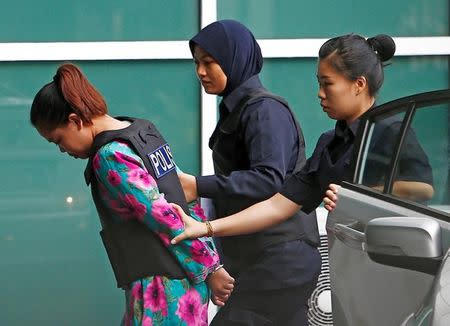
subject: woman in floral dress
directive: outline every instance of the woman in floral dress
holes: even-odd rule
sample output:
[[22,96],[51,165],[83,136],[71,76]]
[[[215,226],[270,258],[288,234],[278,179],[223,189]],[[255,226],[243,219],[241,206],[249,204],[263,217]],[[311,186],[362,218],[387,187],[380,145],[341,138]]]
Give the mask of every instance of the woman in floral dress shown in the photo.
[[[232,291],[234,281],[220,265],[218,255],[210,238],[186,241],[175,246],[170,244],[170,239],[183,231],[184,225],[178,214],[172,211],[163,194],[159,192],[156,181],[148,172],[141,157],[124,141],[112,141],[102,146],[95,153],[93,146],[95,138],[102,132],[127,128],[134,122],[116,119],[108,115],[106,104],[101,95],[88,81],[76,65],[66,63],[59,67],[53,81],[43,86],[34,99],[30,114],[31,123],[45,139],[57,145],[62,152],[76,158],[86,159],[91,157],[94,176],[100,191],[102,204],[107,208],[109,218],[116,223],[134,220],[142,222],[142,227],[147,227],[159,236],[166,248],[178,262],[187,277],[176,279],[161,275],[153,275],[133,281],[129,288],[125,290],[126,304],[122,325],[207,325],[208,304],[211,290],[213,302],[222,306]],[[193,202],[189,207],[193,218],[204,219],[201,208]]]

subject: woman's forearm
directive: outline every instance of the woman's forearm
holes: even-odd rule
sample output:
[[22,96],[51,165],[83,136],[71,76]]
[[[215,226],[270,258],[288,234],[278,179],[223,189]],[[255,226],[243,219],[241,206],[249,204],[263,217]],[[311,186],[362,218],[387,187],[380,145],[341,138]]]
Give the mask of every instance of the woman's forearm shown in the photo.
[[413,201],[419,202],[428,200],[432,198],[434,194],[434,189],[432,185],[423,182],[409,181],[396,181],[394,183],[392,193],[397,196],[403,198]]
[[[429,200],[433,197],[434,193],[434,189],[432,185],[423,182],[411,181],[395,181],[392,188],[392,195],[405,199],[418,202]],[[383,191],[385,185],[371,187],[381,192]]]
[[242,211],[226,217],[214,220],[210,222],[214,232],[214,236],[230,236],[257,232],[279,223],[287,219],[296,213],[301,207],[301,206],[290,200],[282,195],[278,193],[266,200],[255,204]]

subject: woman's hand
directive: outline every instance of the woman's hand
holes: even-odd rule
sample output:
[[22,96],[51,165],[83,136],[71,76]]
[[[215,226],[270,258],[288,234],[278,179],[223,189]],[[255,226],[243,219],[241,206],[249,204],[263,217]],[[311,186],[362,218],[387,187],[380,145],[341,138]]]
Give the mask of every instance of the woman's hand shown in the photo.
[[174,244],[178,243],[183,240],[188,239],[195,239],[207,235],[208,231],[206,224],[198,221],[192,218],[191,216],[187,215],[179,205],[171,203],[172,208],[177,212],[184,222],[185,228],[184,232],[178,235],[171,240],[171,243]]
[[178,172],[178,176],[184,192],[186,200],[188,203],[193,201],[197,199],[198,198],[197,187],[195,176],[190,175],[182,172]]
[[235,281],[223,267],[220,267],[219,269],[208,275],[207,280],[208,285],[211,291],[211,299],[214,304],[218,306],[224,306],[226,302],[231,294],[234,288],[234,283]]
[[323,199],[324,206],[329,212],[333,211],[336,207],[336,202],[337,204],[338,198],[337,193],[340,187],[339,185],[334,184],[330,184],[328,189],[325,194],[325,196]]

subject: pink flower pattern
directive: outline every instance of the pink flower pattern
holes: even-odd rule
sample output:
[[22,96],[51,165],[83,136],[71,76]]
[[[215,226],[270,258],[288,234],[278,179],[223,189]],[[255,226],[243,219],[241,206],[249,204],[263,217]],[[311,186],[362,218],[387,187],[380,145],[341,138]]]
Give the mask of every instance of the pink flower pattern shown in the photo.
[[124,153],[119,151],[116,151],[114,154],[114,158],[118,163],[123,164],[127,167],[131,169],[133,169],[139,166],[141,166],[140,165],[139,161]]
[[153,326],[153,321],[151,317],[147,315],[145,315],[143,319],[142,326]]
[[133,287],[131,292],[131,296],[135,299],[139,299],[139,301],[142,297],[142,284],[140,282],[136,282]]
[[119,194],[119,200],[111,200],[110,207],[123,218],[126,220],[135,219],[142,221],[144,220],[144,217],[147,211],[147,207],[143,203],[139,202],[133,194],[127,194],[123,195]]
[[208,303],[202,305],[201,320],[199,321],[201,326],[207,326],[208,324]]
[[145,291],[144,296],[144,308],[149,308],[153,312],[161,311],[162,316],[167,316],[168,311],[167,310],[167,301],[162,280],[160,276],[155,276],[152,281],[148,286]]
[[107,179],[112,186],[118,186],[120,183],[121,185],[121,177],[119,173],[113,170],[109,170],[108,173]]
[[153,188],[157,185],[155,181],[147,171],[139,169],[133,169],[128,172],[128,181],[136,186],[141,189],[146,189]]
[[215,260],[213,256],[212,257],[210,251],[206,248],[202,242],[197,241],[193,241],[190,250],[192,259],[200,264],[207,266],[214,264]]
[[203,209],[197,201],[193,207],[192,205],[192,209],[195,215],[199,217],[202,221],[206,221],[207,219],[207,217],[206,217]]
[[176,315],[185,322],[189,326],[197,326],[201,324],[203,307],[199,293],[193,290],[189,290],[180,298],[178,304],[178,308],[176,312]]
[[153,201],[152,208],[152,214],[156,221],[161,224],[166,226],[173,230],[177,230],[182,229],[184,225],[181,219],[171,208],[162,194],[157,200]]

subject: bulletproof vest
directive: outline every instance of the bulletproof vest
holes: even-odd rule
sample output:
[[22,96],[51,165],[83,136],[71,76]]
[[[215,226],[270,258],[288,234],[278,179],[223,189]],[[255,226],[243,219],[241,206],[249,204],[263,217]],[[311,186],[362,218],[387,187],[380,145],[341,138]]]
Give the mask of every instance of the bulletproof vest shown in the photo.
[[102,225],[101,237],[106,250],[115,275],[118,287],[127,288],[135,280],[154,275],[162,275],[178,279],[185,278],[186,275],[180,265],[163,244],[160,238],[144,224],[136,220],[122,221],[118,222],[111,219],[111,210],[102,203],[96,178],[93,175],[92,161],[95,154],[101,146],[116,140],[126,141],[143,161],[146,169],[156,182],[160,193],[164,193],[167,202],[179,204],[188,215],[189,211],[181,185],[176,172],[176,166],[169,146],[153,124],[146,120],[124,117],[117,117],[117,119],[131,121],[130,125],[123,129],[106,131],[97,135],[94,140],[93,153],[88,162],[85,172],[86,183],[91,185],[91,191]]
[[[223,121],[219,120],[218,124],[210,139],[209,145],[213,152],[214,169],[216,174],[229,175],[234,171],[248,169],[249,164],[244,142],[239,136],[239,131],[242,113],[249,104],[261,98],[271,98],[281,103],[290,113],[295,123],[299,142],[297,162],[293,171],[286,175],[286,179],[304,166],[306,161],[304,150],[304,138],[300,126],[286,101],[282,98],[271,93],[261,87],[250,92]],[[262,248],[274,244],[292,240],[301,239],[314,246],[318,246],[320,242],[315,211],[310,214],[299,211],[292,217],[279,224],[260,232],[231,238],[221,238],[221,243],[225,257],[247,260],[251,257],[256,257]],[[243,199],[226,198],[213,200],[217,218],[233,214],[246,208],[258,202],[253,199]]]

